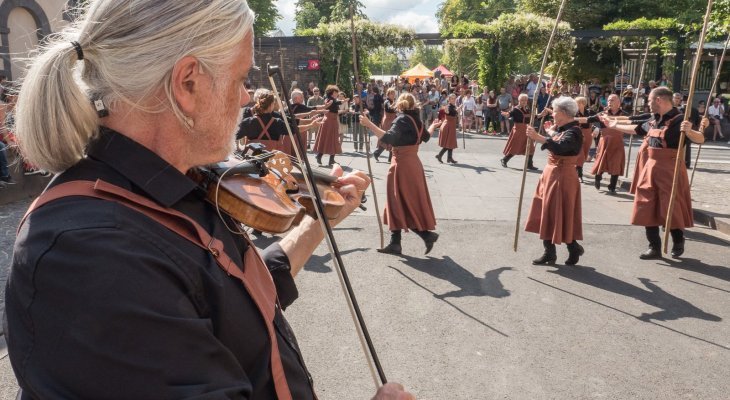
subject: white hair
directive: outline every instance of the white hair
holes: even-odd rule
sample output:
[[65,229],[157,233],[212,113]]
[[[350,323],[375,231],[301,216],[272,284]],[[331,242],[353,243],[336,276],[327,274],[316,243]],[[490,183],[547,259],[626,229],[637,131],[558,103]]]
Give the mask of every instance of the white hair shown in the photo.
[[[112,114],[117,104],[124,103],[140,111],[148,113],[173,112],[185,127],[185,118],[173,96],[171,84],[173,67],[183,57],[194,56],[205,70],[221,80],[224,66],[231,63],[243,39],[253,32],[254,15],[244,0],[217,0],[195,1],[167,0],[91,0],[72,27],[53,36],[34,59],[20,90],[16,118],[16,132],[23,155],[40,168],[54,172],[64,171],[82,158],[88,143],[97,132],[100,121],[91,100],[102,100]],[[76,47],[70,42],[78,42],[83,54],[83,61],[79,63]],[[152,98],[159,91],[164,91],[165,99]]]
[[527,94],[525,93],[521,93],[518,97],[518,101],[522,100],[524,97],[524,99],[528,99],[529,101],[529,98]]
[[293,102],[295,98],[304,98],[303,92],[301,90],[297,89],[296,89],[291,92],[291,101]]
[[554,99],[552,103],[552,108],[556,111],[560,110],[568,116],[574,118],[578,111],[578,107],[577,103],[573,98],[566,96],[561,96],[561,97]]

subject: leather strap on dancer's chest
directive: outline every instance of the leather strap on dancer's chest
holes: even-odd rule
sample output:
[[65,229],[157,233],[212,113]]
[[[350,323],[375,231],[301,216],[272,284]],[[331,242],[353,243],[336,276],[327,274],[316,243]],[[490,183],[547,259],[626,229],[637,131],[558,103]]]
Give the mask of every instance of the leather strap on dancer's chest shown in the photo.
[[72,181],[60,184],[49,189],[42,194],[33,202],[20,223],[18,230],[31,213],[46,204],[65,197],[74,196],[82,196],[115,202],[145,215],[193,244],[210,253],[219,267],[229,275],[240,281],[256,305],[264,320],[271,345],[271,371],[278,399],[293,400],[287,383],[279,350],[274,320],[279,305],[274,284],[263,260],[247,237],[249,248],[244,255],[245,270],[234,262],[227,254],[222,241],[210,235],[203,227],[190,217],[176,210],[164,207],[147,198],[102,180],[94,181]]
[[257,140],[273,140],[270,135],[268,130],[269,130],[274,121],[274,117],[272,115],[272,117],[267,124],[264,124],[264,123],[261,117],[257,115],[256,118],[258,121],[262,129],[261,133],[258,137]]
[[[666,132],[675,119],[681,116],[681,114],[679,114],[666,121],[662,127],[657,127],[657,123],[656,119],[649,123],[650,127],[649,131],[647,133],[647,140],[650,144],[649,138],[657,138],[661,140],[661,144],[663,149],[669,149],[665,135],[666,135]],[[675,149],[670,149],[671,150],[677,150]]]

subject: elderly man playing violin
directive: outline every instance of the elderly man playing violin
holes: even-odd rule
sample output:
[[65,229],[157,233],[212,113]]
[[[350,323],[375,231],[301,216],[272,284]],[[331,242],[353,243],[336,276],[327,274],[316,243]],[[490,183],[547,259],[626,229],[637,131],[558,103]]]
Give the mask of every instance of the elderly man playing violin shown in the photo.
[[[298,297],[294,279],[323,237],[320,227],[308,216],[278,243],[259,253],[235,221],[219,214],[188,174],[199,166],[220,161],[231,153],[242,107],[250,100],[243,84],[253,63],[253,14],[244,0],[179,1],[175,0],[91,0],[78,24],[50,42],[33,62],[19,95],[16,130],[25,156],[36,165],[57,175],[30,210],[19,228],[6,295],[6,333],[10,359],[24,399],[80,398],[93,399],[315,399],[313,384],[294,337],[281,311]],[[340,177],[347,205],[336,223],[358,206],[369,181],[362,172]],[[375,399],[410,399],[401,385],[390,383],[378,389]]]

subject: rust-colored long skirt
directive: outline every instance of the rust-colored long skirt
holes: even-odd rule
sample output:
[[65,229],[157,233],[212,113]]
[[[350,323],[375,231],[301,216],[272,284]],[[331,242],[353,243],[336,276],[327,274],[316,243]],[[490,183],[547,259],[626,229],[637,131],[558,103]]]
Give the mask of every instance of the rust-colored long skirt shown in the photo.
[[590,128],[581,128],[581,132],[583,133],[583,141],[582,148],[581,152],[577,155],[576,165],[582,168],[585,162],[588,157],[588,155],[591,145],[593,142],[592,132],[593,128],[589,127]]
[[448,149],[455,149],[458,147],[457,136],[457,116],[449,116],[447,115],[444,122],[441,127],[439,133],[439,138],[438,145],[443,148]]
[[527,232],[538,233],[541,240],[550,240],[553,244],[570,243],[576,240],[582,240],[582,221],[581,192],[576,169],[576,160],[578,156],[556,156],[550,153],[547,164],[544,169],[537,186],[525,228]]
[[387,199],[383,214],[384,221],[391,231],[405,229],[423,231],[435,229],[436,222],[423,167],[418,155],[418,145],[393,147],[393,156],[387,176]]
[[[677,149],[663,148],[654,148],[648,147],[646,152],[647,156],[646,162],[640,173],[637,184],[631,221],[632,225],[647,226],[663,226],[666,222],[673,180],[673,176],[677,153]],[[684,163],[682,161],[677,180],[677,192],[673,212],[671,229],[683,229],[693,226],[693,216],[687,171]]]
[[[525,151],[527,143],[526,129],[528,124],[524,123],[514,123],[506,144],[503,150],[503,155],[525,155]],[[534,142],[532,142],[528,154],[530,155],[534,154],[535,146]]]
[[610,175],[623,175],[624,171],[625,157],[625,152],[623,138],[623,134],[621,131],[609,128],[604,128],[601,132],[601,136],[596,153],[596,157],[594,162],[594,166],[591,173],[595,175],[606,173]]
[[647,135],[640,146],[636,154],[635,167],[633,172],[633,176],[629,192],[635,195],[638,184],[639,178],[648,158],[648,143],[649,137]]
[[[387,132],[391,127],[398,113],[385,112],[382,121],[381,125],[381,129]],[[388,152],[392,150],[392,145],[388,144],[382,143],[381,139],[378,139],[377,146],[385,148]]]
[[319,154],[324,154],[333,155],[342,153],[342,149],[340,141],[338,113],[328,112],[325,121],[319,128],[315,141],[313,149],[314,153]]

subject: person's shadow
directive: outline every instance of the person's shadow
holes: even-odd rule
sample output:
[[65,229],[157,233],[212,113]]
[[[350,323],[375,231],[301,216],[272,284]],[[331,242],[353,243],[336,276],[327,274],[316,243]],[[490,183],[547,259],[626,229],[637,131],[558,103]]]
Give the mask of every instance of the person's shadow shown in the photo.
[[595,268],[579,266],[571,267],[560,267],[554,271],[548,271],[568,279],[621,295],[633,298],[653,307],[659,308],[660,311],[642,314],[637,318],[645,322],[656,321],[668,321],[683,318],[695,318],[709,321],[720,322],[722,318],[704,311],[685,300],[670,294],[646,278],[638,278],[647,289],[636,286],[610,276],[598,272]]
[[451,164],[452,166],[453,167],[465,169],[469,169],[474,171],[478,174],[482,174],[484,172],[493,172],[495,171],[489,169],[489,168],[482,166],[473,166],[469,164],[457,163],[453,164]]
[[[329,253],[327,253],[323,255],[317,255],[313,254],[304,266],[304,270],[319,273],[330,273],[334,269],[326,264],[331,261],[332,257]],[[339,252],[343,256],[350,253],[357,252],[368,251],[368,248],[355,248],[342,251]],[[347,265],[345,262],[345,268]]]
[[423,258],[417,258],[401,254],[404,264],[414,269],[450,283],[458,288],[458,289],[442,294],[434,294],[435,298],[442,299],[450,297],[483,296],[498,298],[509,297],[510,291],[505,289],[499,278],[501,272],[512,270],[512,267],[501,267],[486,272],[483,278],[477,277],[447,256],[445,256],[441,259],[431,257]]

